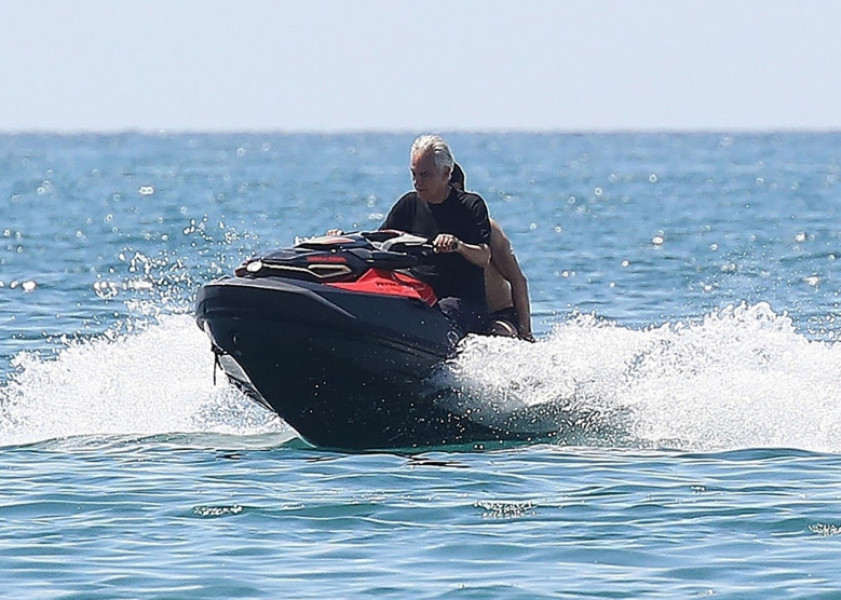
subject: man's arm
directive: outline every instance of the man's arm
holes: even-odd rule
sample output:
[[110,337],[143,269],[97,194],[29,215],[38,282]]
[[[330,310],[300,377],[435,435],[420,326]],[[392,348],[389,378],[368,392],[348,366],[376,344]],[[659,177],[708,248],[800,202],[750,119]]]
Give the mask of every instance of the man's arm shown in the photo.
[[518,329],[521,338],[533,340],[531,326],[530,303],[527,278],[520,268],[509,239],[497,223],[491,222],[491,254],[494,265],[500,273],[511,285],[512,300],[519,319]]
[[437,253],[448,253],[455,252],[459,254],[474,265],[484,268],[489,264],[491,256],[491,252],[488,244],[469,244],[460,240],[455,235],[443,233],[437,236],[433,241],[433,245]]

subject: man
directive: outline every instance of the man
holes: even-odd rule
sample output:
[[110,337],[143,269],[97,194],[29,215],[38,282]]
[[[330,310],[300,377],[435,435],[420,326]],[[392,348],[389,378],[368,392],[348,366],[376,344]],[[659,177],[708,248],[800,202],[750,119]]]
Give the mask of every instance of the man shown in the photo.
[[[490,239],[491,260],[485,271],[486,302],[488,307],[490,324],[489,333],[517,337],[534,342],[531,326],[530,304],[527,280],[518,263],[509,239],[495,219],[490,219],[491,232]],[[454,164],[450,184],[456,189],[464,191],[466,183],[466,176],[460,165]]]
[[430,238],[437,254],[426,263],[411,269],[415,276],[432,286],[438,298],[441,309],[460,329],[463,335],[470,332],[485,332],[487,311],[484,282],[484,269],[490,261],[490,226],[487,207],[483,199],[476,194],[454,189],[449,182],[455,160],[449,147],[439,136],[424,135],[415,140],[410,151],[410,168],[414,190],[403,195],[391,209],[380,229],[395,229]]

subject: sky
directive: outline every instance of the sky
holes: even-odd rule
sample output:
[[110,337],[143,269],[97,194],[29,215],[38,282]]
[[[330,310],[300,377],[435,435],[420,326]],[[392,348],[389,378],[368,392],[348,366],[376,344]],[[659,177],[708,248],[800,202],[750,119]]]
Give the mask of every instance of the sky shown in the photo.
[[0,0],[0,132],[229,131],[327,132],[350,131],[528,131],[841,130],[841,2],[831,0],[209,0]]

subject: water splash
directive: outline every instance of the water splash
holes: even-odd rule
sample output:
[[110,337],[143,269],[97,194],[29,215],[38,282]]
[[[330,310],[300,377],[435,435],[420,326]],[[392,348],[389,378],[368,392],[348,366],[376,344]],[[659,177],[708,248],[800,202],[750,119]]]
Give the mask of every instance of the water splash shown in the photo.
[[[811,340],[797,331],[788,315],[775,314],[768,304],[738,305],[712,313],[695,324],[676,323],[633,330],[591,315],[578,315],[556,325],[550,334],[535,344],[504,338],[470,337],[463,342],[460,354],[437,375],[437,380],[456,392],[445,399],[450,409],[487,422],[502,419],[511,430],[529,430],[538,421],[557,424],[560,443],[713,450],[765,447],[784,447],[833,452],[841,452],[841,343]],[[64,340],[55,356],[21,352],[13,361],[14,372],[0,387],[0,446],[80,436],[115,435],[150,435],[191,432],[249,435],[288,431],[287,426],[227,385],[212,385],[212,359],[206,339],[188,314],[165,314],[154,301],[130,303],[134,318],[116,324],[106,334],[87,339]]]
[[553,407],[550,417],[559,418],[560,438],[564,443],[629,444],[636,446],[666,446],[690,450],[714,450],[762,447],[787,447],[818,451],[841,452],[841,344],[811,340],[796,331],[789,316],[775,314],[768,304],[731,306],[709,315],[697,324],[675,323],[636,331],[583,314],[557,325],[548,337],[535,344],[496,338],[473,338],[466,340],[461,354],[441,377],[460,393],[450,404],[458,410],[487,420],[519,411],[531,416],[539,408]]
[[183,314],[163,314],[149,320],[120,324],[97,338],[66,340],[55,356],[44,357],[36,353],[21,353],[13,359],[14,372],[8,382],[0,386],[0,446],[76,436],[99,435],[149,435],[185,432],[210,432],[239,435],[253,435],[286,429],[284,425],[272,414],[256,406],[229,385],[213,385],[213,363],[207,339],[196,327],[191,316]]
[[797,332],[789,316],[775,314],[767,303],[750,306],[744,304],[709,315],[699,325],[664,327],[644,333],[652,337],[649,349],[635,359],[628,374],[628,384],[619,400],[632,408],[636,416],[634,431],[638,437],[662,444],[672,441],[683,447],[706,449],[727,449],[753,447],[788,447],[819,451],[841,452],[841,345],[835,342],[814,341]]
[[98,274],[92,290],[100,300],[120,303],[126,308],[122,317],[116,312],[106,332],[87,338],[80,334],[49,340],[56,343],[55,351],[19,353],[11,362],[12,372],[5,381],[0,379],[0,446],[72,437],[107,435],[150,435],[191,432],[251,435],[287,429],[277,417],[252,403],[220,378],[220,386],[213,386],[213,361],[208,341],[187,313],[196,289],[206,280],[231,271],[245,253],[241,246],[258,241],[256,237],[219,222],[212,225],[207,216],[198,221],[192,218],[182,234],[201,256],[212,254],[213,258],[200,266],[190,266],[196,259],[183,255],[182,248],[165,249],[153,256],[128,246],[121,248],[112,267]]

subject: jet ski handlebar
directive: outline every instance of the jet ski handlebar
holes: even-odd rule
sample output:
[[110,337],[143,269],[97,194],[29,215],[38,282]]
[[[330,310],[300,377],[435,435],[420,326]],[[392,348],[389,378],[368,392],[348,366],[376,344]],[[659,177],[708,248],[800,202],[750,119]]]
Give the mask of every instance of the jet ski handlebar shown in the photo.
[[434,248],[430,239],[421,236],[394,230],[382,230],[373,232],[363,232],[360,234],[370,241],[373,245],[379,249],[390,252],[400,252],[422,258],[434,253]]
[[356,247],[369,244],[379,251],[400,253],[423,258],[435,253],[431,239],[397,230],[384,230],[349,232],[343,232],[339,230],[331,230],[327,235],[295,241],[295,247],[311,249],[321,249],[332,246]]

